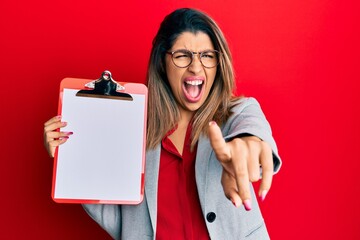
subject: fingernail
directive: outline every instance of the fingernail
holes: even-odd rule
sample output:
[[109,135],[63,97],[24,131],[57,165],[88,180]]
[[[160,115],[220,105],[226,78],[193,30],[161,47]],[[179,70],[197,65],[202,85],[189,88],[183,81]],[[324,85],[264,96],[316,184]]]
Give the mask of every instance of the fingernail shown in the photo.
[[55,117],[58,119],[61,119],[62,117],[63,116],[59,115]]
[[243,202],[244,206],[247,211],[251,210],[251,201],[248,199]]
[[70,138],[67,136],[63,136],[62,138],[61,136],[61,140],[66,139],[66,140]]
[[209,124],[209,126],[213,125],[217,125],[218,124],[214,121],[210,121]]
[[263,190],[260,196],[261,201],[263,202],[265,199],[268,192],[267,190]]
[[72,135],[74,133],[72,132],[65,132],[66,135]]
[[235,201],[234,199],[231,199],[232,202],[235,207],[238,208],[240,205],[239,201]]

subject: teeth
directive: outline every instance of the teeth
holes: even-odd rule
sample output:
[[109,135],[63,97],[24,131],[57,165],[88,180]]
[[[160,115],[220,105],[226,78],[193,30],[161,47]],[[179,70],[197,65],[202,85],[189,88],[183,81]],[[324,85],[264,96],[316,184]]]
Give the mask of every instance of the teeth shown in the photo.
[[201,80],[194,80],[192,81],[186,81],[187,84],[195,86],[200,85],[204,82]]

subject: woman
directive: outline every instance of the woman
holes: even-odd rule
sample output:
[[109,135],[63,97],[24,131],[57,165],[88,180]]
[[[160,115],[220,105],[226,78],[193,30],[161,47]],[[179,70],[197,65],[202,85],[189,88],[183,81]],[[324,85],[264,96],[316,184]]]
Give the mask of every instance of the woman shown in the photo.
[[[149,93],[145,190],[144,202],[135,206],[121,205],[84,205],[85,210],[115,239],[252,239],[260,240],[269,238],[256,200],[256,196],[250,182],[258,181],[262,171],[262,178],[258,196],[263,200],[270,188],[273,173],[279,170],[280,162],[270,128],[256,100],[252,98],[237,98],[233,96],[234,78],[230,52],[224,36],[215,22],[205,14],[195,9],[179,9],[166,16],[153,42],[148,71],[148,85]],[[58,116],[45,123],[45,146],[52,157],[56,147],[66,142],[70,133],[54,131],[66,125]]]

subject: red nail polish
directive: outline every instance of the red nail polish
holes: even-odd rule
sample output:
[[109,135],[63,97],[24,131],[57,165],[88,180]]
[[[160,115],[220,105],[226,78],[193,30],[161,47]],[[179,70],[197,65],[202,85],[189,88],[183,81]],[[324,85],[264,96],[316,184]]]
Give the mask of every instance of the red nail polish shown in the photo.
[[244,206],[247,211],[251,210],[251,201],[248,199],[243,202]]
[[66,132],[67,135],[72,135],[74,133],[72,132]]

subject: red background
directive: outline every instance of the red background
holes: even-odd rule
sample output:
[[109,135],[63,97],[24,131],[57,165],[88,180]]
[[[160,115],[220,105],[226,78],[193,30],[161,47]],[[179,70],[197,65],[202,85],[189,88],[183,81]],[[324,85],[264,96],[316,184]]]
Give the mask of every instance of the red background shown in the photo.
[[0,4],[0,28],[1,124],[2,130],[0,158],[1,164],[0,173],[1,207],[0,239],[109,239],[108,235],[89,218],[79,205],[53,203],[51,197],[52,163],[42,145],[43,123],[57,112],[59,82],[66,77],[97,79],[103,70],[109,69],[117,81],[144,82],[151,42],[163,17],[177,7],[195,7],[208,12],[219,24],[227,38],[233,54],[238,86],[237,93],[256,97],[260,102],[273,130],[284,163],[281,171],[274,179],[272,190],[261,207],[272,239],[360,239],[359,223],[358,219],[360,215],[358,177],[360,167],[358,150],[359,118],[359,56],[359,5],[357,1],[324,0],[274,0],[270,1],[202,0],[193,1],[187,0],[126,1],[43,1],[18,1],[2,0]]

